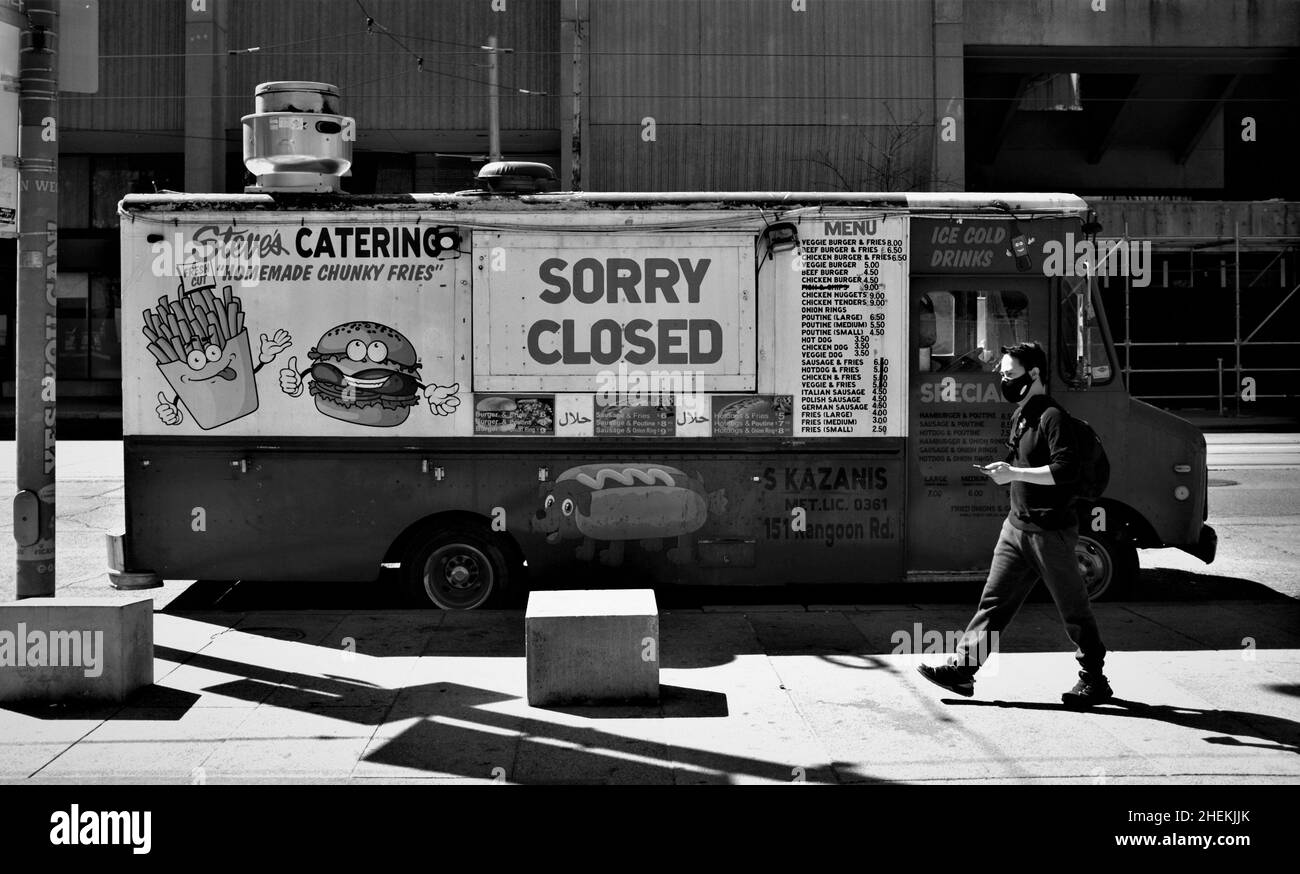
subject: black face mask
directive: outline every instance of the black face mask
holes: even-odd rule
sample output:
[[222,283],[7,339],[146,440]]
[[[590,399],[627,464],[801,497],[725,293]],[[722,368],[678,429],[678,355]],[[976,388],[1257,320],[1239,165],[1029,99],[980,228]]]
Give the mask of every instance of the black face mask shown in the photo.
[[1033,382],[1033,376],[1027,372],[1017,378],[1010,380],[1002,379],[1000,386],[1003,397],[1010,403],[1019,403],[1025,397]]

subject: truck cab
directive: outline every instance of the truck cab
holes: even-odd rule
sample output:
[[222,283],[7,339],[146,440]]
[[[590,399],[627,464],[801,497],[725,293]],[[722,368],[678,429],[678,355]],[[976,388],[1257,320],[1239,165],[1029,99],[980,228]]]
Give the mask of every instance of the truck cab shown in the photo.
[[[969,568],[969,540],[995,537],[994,521],[1005,515],[1005,495],[976,472],[963,472],[963,462],[984,463],[1003,458],[1009,408],[996,389],[1000,347],[1033,338],[1044,344],[1049,356],[1048,392],[1075,416],[1088,421],[1101,439],[1111,465],[1110,484],[1100,499],[1079,505],[1079,564],[1092,598],[1114,596],[1132,584],[1138,569],[1136,549],[1174,546],[1209,562],[1215,557],[1216,537],[1208,519],[1205,440],[1196,426],[1128,395],[1096,284],[1099,277],[1121,268],[1111,246],[1086,231],[1080,217],[1035,219],[1026,217],[984,222],[964,217],[913,219],[911,303],[913,312],[910,398],[909,579],[959,579],[982,574],[985,563]],[[936,547],[933,532],[946,531],[945,543]],[[1017,255],[1012,239],[1023,237],[1023,254]]]

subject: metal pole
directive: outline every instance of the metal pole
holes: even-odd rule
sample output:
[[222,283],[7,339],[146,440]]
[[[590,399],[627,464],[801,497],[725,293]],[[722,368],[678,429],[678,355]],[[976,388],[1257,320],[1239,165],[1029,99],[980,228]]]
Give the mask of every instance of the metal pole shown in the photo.
[[573,71],[572,124],[573,131],[570,143],[572,167],[570,182],[570,190],[577,191],[582,189],[582,149],[588,145],[583,140],[581,133],[583,118],[583,20],[575,19],[573,26]]
[[57,314],[55,296],[57,261],[58,174],[56,38],[59,0],[27,0],[27,28],[23,31],[20,52],[20,173],[16,332],[16,389],[15,396],[18,492],[14,501],[14,535],[17,543],[16,596],[20,599],[55,595],[55,495]]
[[[1131,352],[1130,317],[1131,270],[1125,270],[1124,300],[1125,353],[1124,383],[1126,388],[1131,392],[1131,377],[1130,364]],[[1126,251],[1128,250],[1129,231],[1126,219],[1124,225],[1124,235]],[[1154,267],[1152,262],[1148,267]]]
[[1242,380],[1241,314],[1240,255],[1239,221],[1234,223],[1234,249],[1235,267],[1234,280],[1235,314],[1234,344],[1235,352],[1235,382],[1233,391],[1236,398],[1236,405],[1237,415],[1240,415],[1241,409]]
[[1124,347],[1125,361],[1124,368],[1126,388],[1132,393],[1131,376],[1132,372],[1131,359],[1132,350],[1131,327],[1131,281],[1126,277],[1124,296],[1124,326],[1125,334]]
[[488,38],[487,46],[489,57],[489,160],[493,162],[502,161],[500,138],[498,40],[494,34]]
[[1217,359],[1218,365],[1217,369],[1218,377],[1218,383],[1216,393],[1218,400],[1219,414],[1220,418],[1224,416],[1223,385],[1223,357]]

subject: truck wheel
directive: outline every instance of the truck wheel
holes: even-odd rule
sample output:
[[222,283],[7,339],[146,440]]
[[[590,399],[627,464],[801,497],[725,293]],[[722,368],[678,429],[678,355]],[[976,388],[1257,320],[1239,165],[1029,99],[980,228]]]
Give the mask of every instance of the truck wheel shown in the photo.
[[1105,535],[1091,532],[1079,534],[1076,549],[1076,557],[1091,600],[1113,599],[1134,583],[1138,569],[1138,561],[1135,548]]
[[422,540],[411,549],[402,563],[402,571],[407,590],[417,604],[449,610],[466,610],[479,608],[498,598],[505,587],[507,574],[505,560],[500,550],[485,536],[471,530],[461,529],[442,532]]

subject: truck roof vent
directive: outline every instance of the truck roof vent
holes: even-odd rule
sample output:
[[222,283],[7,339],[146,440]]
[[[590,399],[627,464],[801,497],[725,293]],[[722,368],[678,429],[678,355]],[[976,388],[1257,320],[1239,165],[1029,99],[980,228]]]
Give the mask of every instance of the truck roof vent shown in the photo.
[[511,161],[499,161],[486,164],[477,172],[476,179],[482,187],[494,194],[529,194],[551,192],[559,190],[559,183],[555,172],[548,164],[533,162]]
[[257,178],[257,183],[244,189],[249,192],[284,192],[329,193],[340,191],[340,178],[350,170],[355,129],[354,119],[338,115],[339,93],[335,86],[320,82],[279,81],[261,83],[255,90],[256,113],[242,117],[244,166]]

